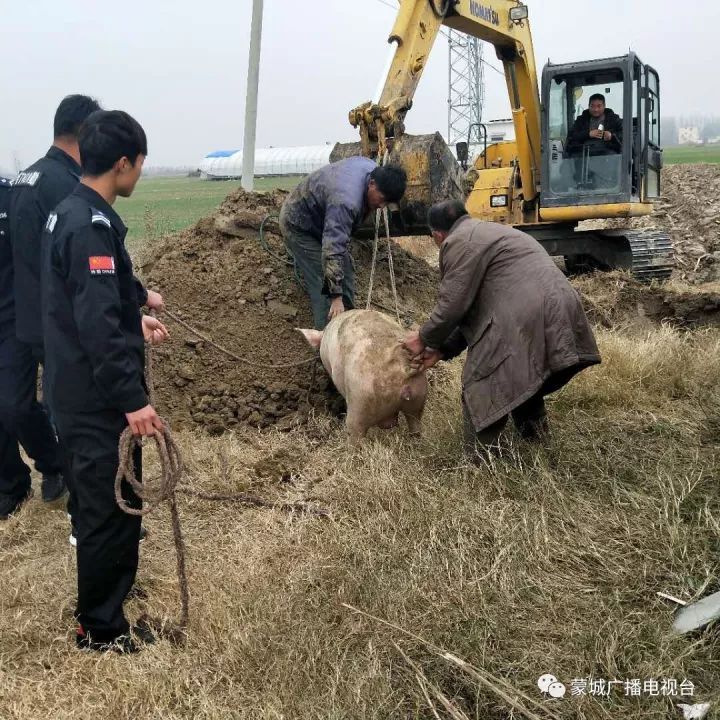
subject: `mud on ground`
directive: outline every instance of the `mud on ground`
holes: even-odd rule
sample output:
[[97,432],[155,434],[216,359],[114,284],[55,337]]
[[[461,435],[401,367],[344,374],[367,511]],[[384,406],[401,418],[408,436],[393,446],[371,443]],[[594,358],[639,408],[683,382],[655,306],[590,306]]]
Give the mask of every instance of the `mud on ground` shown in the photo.
[[[309,302],[286,258],[277,224],[271,220],[263,224],[270,254],[260,245],[260,229],[268,215],[278,215],[286,192],[250,193],[239,190],[231,193],[214,215],[204,218],[194,226],[155,245],[139,267],[149,286],[162,291],[170,310],[235,353],[255,362],[276,365],[313,357],[313,352],[295,328],[312,326]],[[720,279],[720,166],[695,165],[666,167],[663,174],[663,197],[652,217],[631,220],[632,226],[656,226],[667,230],[675,240],[679,266],[672,282],[662,286],[646,286],[622,273],[603,273],[571,279],[581,294],[590,319],[598,326],[642,329],[666,321],[687,329],[702,325],[720,326],[720,281],[710,285],[707,280]],[[161,411],[177,427],[204,427],[215,435],[237,425],[284,430],[305,423],[310,412],[339,414],[343,406],[320,364],[274,370],[259,369],[231,360],[168,319],[172,341],[155,350],[155,382]],[[402,238],[392,244],[403,325],[421,322],[435,303],[437,284],[437,252],[430,238]],[[372,254],[371,242],[355,240],[352,247],[357,271],[357,305],[364,308]],[[386,255],[381,253],[373,293],[374,307],[392,314],[393,304]]]
[[652,215],[628,220],[606,221],[588,221],[583,227],[610,227],[655,228],[666,231],[673,240],[677,265],[672,278],[696,284],[720,281],[720,164],[680,164],[666,167],[662,170],[661,199],[657,201]]
[[[156,245],[139,266],[149,286],[162,291],[169,309],[228,349],[256,363],[283,364],[315,356],[295,327],[313,327],[308,301],[295,276],[293,267],[284,262],[284,247],[275,222],[266,223],[266,239],[274,258],[260,245],[259,228],[266,215],[277,214],[287,193],[250,193],[240,190],[230,194],[216,214],[201,220],[195,226]],[[305,422],[309,411],[338,412],[338,400],[322,367],[318,363],[312,390],[313,365],[281,370],[267,370],[249,367],[228,358],[167,318],[172,337],[169,343],[154,350],[154,377],[160,411],[177,427],[203,426],[214,434],[239,424],[286,429]],[[407,326],[419,321],[434,302],[437,284],[437,270],[395,245],[393,255],[403,323]],[[354,241],[353,252],[357,270],[357,306],[364,306],[372,254],[371,243]],[[392,314],[393,303],[387,261],[381,258],[376,274],[373,300]]]

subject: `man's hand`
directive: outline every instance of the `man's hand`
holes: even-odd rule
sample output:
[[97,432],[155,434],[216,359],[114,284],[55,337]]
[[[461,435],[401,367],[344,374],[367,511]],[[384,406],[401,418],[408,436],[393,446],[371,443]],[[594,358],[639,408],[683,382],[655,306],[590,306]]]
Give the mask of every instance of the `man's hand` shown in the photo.
[[328,315],[328,321],[333,319],[344,312],[345,312],[344,304],[341,296],[338,296],[332,299]]
[[589,135],[590,138],[597,139],[603,139],[603,137],[604,133],[597,129],[593,129],[595,130],[590,130]]
[[137,411],[130,413],[126,413],[126,418],[133,434],[137,437],[150,436],[154,436],[158,430],[162,430],[164,426],[159,416],[151,405],[148,405]]
[[609,131],[605,131],[602,136],[602,139],[607,142],[611,140],[612,138],[612,133]]
[[439,361],[443,359],[443,355],[441,351],[433,349],[426,349],[423,354],[421,360],[422,364],[421,368],[423,372],[435,366]]
[[147,298],[146,305],[149,309],[153,310],[160,311],[164,310],[164,301],[162,295],[159,293],[151,290],[147,290]]
[[169,333],[165,326],[156,318],[148,315],[142,315],[142,325],[143,335],[146,342],[152,345],[156,345],[161,343],[169,337]]
[[410,354],[412,360],[420,359],[425,349],[425,346],[418,331],[410,331],[402,342],[402,345],[406,351]]

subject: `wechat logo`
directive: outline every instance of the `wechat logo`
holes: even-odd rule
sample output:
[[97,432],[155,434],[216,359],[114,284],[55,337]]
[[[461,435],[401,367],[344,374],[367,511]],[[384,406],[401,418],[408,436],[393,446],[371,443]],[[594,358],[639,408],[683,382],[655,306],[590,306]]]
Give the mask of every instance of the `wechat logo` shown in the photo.
[[541,693],[546,696],[557,699],[565,697],[566,692],[566,688],[553,674],[545,674],[540,676],[537,682],[538,687]]

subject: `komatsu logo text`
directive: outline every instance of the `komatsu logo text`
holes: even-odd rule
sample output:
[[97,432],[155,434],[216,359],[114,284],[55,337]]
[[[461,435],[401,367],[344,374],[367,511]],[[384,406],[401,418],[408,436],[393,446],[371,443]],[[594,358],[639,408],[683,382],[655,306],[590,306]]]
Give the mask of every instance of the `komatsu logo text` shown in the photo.
[[481,19],[494,25],[499,25],[500,21],[498,13],[488,6],[483,5],[475,0],[470,0],[470,10],[473,15]]

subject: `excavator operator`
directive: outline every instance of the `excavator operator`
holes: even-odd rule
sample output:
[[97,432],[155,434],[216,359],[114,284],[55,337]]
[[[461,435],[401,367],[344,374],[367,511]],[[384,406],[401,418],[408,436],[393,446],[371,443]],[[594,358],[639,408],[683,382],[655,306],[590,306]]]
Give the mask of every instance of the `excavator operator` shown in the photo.
[[590,96],[589,107],[575,121],[568,135],[566,156],[574,159],[574,176],[578,187],[589,189],[610,189],[617,185],[619,166],[617,157],[622,151],[622,119],[612,110],[606,107],[605,97],[598,93]]
[[586,144],[591,155],[599,155],[618,154],[622,152],[622,134],[623,126],[622,119],[611,109],[606,107],[604,95],[598,93],[591,96],[589,102],[589,108],[578,117],[568,135],[567,148],[568,154],[572,156],[582,154]]

